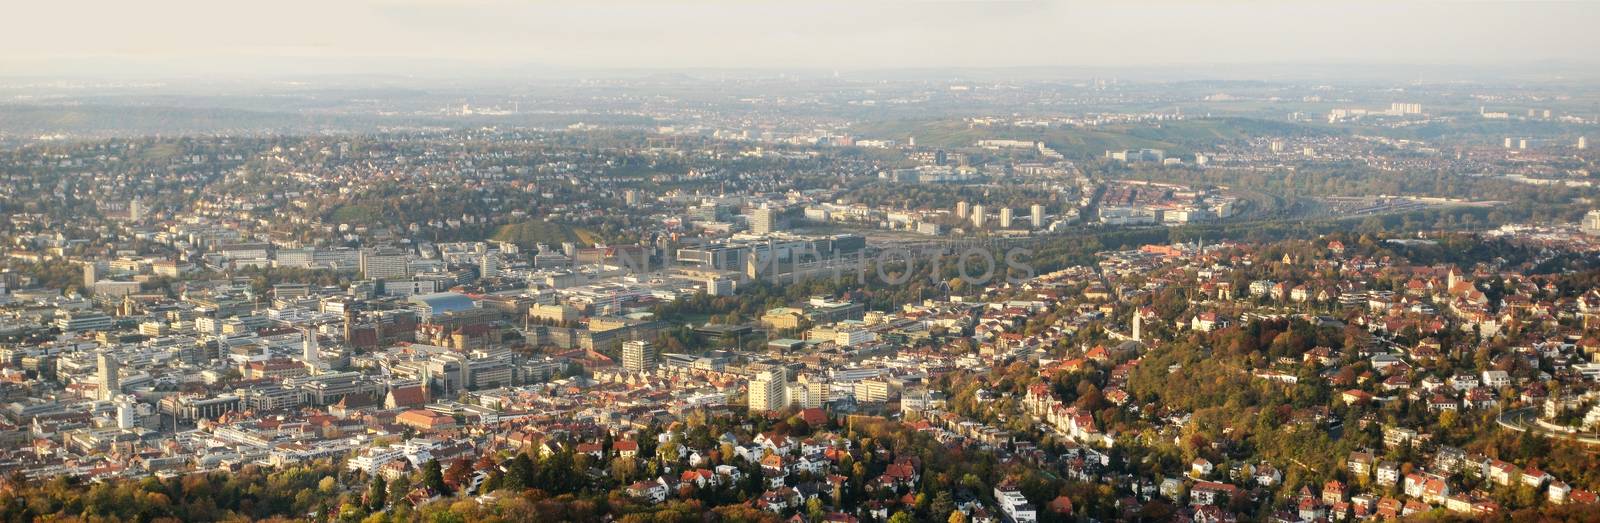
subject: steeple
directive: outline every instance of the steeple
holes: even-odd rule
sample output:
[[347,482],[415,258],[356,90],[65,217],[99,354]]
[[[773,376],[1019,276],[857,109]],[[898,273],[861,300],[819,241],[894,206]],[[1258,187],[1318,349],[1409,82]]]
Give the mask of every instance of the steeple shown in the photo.
[[302,345],[302,363],[307,366],[311,374],[317,374],[322,364],[320,356],[320,348],[316,334],[313,329],[308,327],[303,332],[304,339]]

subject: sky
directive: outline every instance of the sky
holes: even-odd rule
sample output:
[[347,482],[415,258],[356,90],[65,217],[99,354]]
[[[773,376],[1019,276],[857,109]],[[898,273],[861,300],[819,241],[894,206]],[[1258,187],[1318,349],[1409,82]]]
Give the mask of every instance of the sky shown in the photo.
[[310,74],[448,75],[463,72],[618,69],[780,69],[863,70],[919,68],[1080,67],[1231,67],[1243,64],[1337,64],[1486,66],[1523,64],[1600,65],[1600,0],[1553,2],[1510,0],[791,0],[274,0],[266,3],[219,0],[24,0],[5,7],[10,22],[0,34],[0,76],[76,76],[142,78],[176,75],[255,76]]

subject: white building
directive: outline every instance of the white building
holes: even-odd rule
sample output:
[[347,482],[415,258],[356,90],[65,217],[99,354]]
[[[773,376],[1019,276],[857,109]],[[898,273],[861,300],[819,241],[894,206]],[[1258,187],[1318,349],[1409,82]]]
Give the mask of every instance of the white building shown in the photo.
[[787,389],[787,372],[780,367],[759,372],[749,383],[748,392],[748,407],[751,412],[765,412],[781,409],[788,404]]
[[1014,485],[1003,484],[993,489],[996,501],[1007,520],[1017,523],[1033,523],[1037,521],[1037,511]]

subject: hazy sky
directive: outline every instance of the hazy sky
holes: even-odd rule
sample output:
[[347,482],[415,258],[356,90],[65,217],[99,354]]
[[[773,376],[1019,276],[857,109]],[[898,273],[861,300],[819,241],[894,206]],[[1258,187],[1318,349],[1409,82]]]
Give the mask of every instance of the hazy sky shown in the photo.
[[344,72],[416,74],[522,68],[813,68],[846,70],[911,67],[1228,65],[1245,63],[1502,65],[1528,61],[1600,65],[1600,0],[1559,2],[1384,0],[1040,0],[741,0],[278,0],[254,2],[227,0],[20,0],[4,8],[8,22],[0,33],[0,75],[72,75],[120,76],[284,74]]

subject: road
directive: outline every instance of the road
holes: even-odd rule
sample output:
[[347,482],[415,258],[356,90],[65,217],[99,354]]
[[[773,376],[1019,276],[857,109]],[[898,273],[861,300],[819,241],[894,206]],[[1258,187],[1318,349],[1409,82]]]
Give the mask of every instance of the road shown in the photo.
[[1600,446],[1600,437],[1593,435],[1579,435],[1550,430],[1533,422],[1537,410],[1533,407],[1525,407],[1504,412],[1497,417],[1497,424],[1506,429],[1518,432],[1525,432],[1529,431],[1552,438],[1564,439],[1571,437],[1581,443],[1593,446]]

